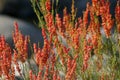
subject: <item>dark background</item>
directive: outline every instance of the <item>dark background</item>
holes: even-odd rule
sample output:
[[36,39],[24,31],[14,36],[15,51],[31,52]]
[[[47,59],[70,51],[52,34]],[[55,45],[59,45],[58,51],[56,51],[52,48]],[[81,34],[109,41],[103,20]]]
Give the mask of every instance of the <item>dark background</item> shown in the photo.
[[[36,16],[31,6],[31,4],[30,0],[0,0],[0,14],[2,14],[10,16],[15,17],[26,20],[31,20],[29,21],[36,19]],[[77,17],[82,16],[82,14],[86,7],[86,4],[88,1],[91,2],[91,0],[75,0],[75,6],[77,9]],[[59,11],[58,11],[61,15],[62,13],[62,12],[65,6],[67,7],[69,13],[71,10],[71,8],[72,0],[59,0]],[[117,0],[110,0],[111,4],[111,7],[110,5],[112,15],[114,15],[114,11],[116,3]],[[51,0],[53,1],[55,0]]]
[[33,19],[35,16],[35,15],[31,6],[30,0],[0,0],[0,14],[2,14],[14,17],[27,20]]

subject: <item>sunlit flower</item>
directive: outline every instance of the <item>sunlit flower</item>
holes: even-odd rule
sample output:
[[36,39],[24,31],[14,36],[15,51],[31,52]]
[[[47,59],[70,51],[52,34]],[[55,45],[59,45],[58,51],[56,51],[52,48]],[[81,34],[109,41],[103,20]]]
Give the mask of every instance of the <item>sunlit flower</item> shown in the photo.
[[20,61],[25,62],[26,58],[27,60],[28,54],[28,44],[29,40],[28,42],[29,39],[28,38],[30,37],[22,35],[22,34],[18,29],[18,25],[16,21],[14,24],[15,30],[15,32],[13,34],[13,39],[15,47],[17,51],[18,55],[17,55],[19,60],[22,60]]
[[49,11],[51,10],[51,4],[50,0],[46,0],[45,6],[46,4],[46,10]]
[[11,71],[12,57],[12,52],[10,47],[6,41],[5,42],[5,37],[4,36],[0,36],[0,76],[4,76],[6,80],[9,80],[11,77],[10,71]]

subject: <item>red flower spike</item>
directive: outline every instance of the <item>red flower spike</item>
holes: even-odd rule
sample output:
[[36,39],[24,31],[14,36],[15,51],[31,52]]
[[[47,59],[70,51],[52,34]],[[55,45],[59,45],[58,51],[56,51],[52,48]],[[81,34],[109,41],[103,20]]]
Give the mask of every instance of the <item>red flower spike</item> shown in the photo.
[[33,80],[33,74],[31,69],[29,72],[29,76],[30,80]]
[[10,46],[6,43],[5,38],[3,35],[1,36],[0,37],[0,75],[3,75],[4,76],[6,80],[9,80],[11,75],[9,71],[11,70],[12,58],[12,52]]
[[46,0],[45,7],[46,5],[46,10],[49,11],[51,10],[51,4],[50,0]]
[[117,27],[118,32],[120,33],[120,0],[119,2],[118,0],[117,5],[115,9],[115,16]]
[[44,39],[48,37],[47,36],[44,28],[42,28],[42,35]]
[[18,53],[18,55],[17,55],[19,60],[22,60],[20,61],[25,62],[26,58],[27,60],[28,54],[28,44],[29,40],[28,42],[29,39],[28,38],[30,37],[22,35],[22,33],[18,30],[18,26],[17,22],[14,23],[15,31],[13,33],[13,39],[15,47]]

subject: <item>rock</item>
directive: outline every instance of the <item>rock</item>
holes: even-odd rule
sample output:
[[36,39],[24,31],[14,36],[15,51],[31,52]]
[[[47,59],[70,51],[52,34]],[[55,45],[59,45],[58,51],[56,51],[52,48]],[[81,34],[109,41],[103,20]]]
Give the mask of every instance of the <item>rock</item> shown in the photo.
[[4,35],[8,43],[12,46],[13,46],[12,35],[13,30],[14,32],[14,26],[13,25],[14,21],[17,21],[19,26],[19,30],[25,35],[29,35],[30,37],[31,42],[33,43],[37,43],[38,42],[43,43],[43,38],[42,37],[41,30],[34,26],[34,25],[24,21],[14,18],[2,15],[0,15],[0,35]]

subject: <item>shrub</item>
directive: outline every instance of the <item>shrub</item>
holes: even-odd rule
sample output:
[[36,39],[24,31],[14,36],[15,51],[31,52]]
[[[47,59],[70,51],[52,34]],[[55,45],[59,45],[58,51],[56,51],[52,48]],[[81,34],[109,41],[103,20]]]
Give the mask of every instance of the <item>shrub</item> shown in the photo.
[[[109,1],[101,0],[92,0],[92,4],[88,3],[86,9],[83,13],[83,17],[76,17],[76,10],[74,6],[74,0],[72,0],[72,2],[71,13],[68,13],[66,7],[63,11],[63,15],[61,18],[56,9],[55,6],[57,7],[59,0],[56,0],[55,2],[48,0],[31,0],[32,5],[35,12],[38,18],[39,22],[39,26],[41,27],[42,31],[42,35],[44,39],[44,44],[42,48],[39,48],[39,45],[35,43],[31,45],[31,50],[32,54],[31,59],[28,59],[28,51],[29,37],[25,36],[21,35],[23,34],[18,30],[18,26],[15,22],[15,30],[13,34],[13,39],[15,47],[15,49],[11,49],[7,43],[6,44],[5,40],[3,36],[0,37],[0,70],[0,74],[2,79],[14,80],[15,78],[15,69],[13,65],[12,64],[16,65],[16,68],[19,73],[19,76],[23,78],[25,80],[119,80],[120,78],[120,61],[119,63],[120,57],[120,40],[119,36],[120,32],[120,1],[118,0],[115,10],[115,18],[112,18],[112,16],[110,13],[110,5]],[[13,58],[12,56],[12,50],[14,54]],[[33,67],[32,63],[36,64]],[[23,65],[19,65],[20,62]],[[23,67],[23,72],[22,70]]]

